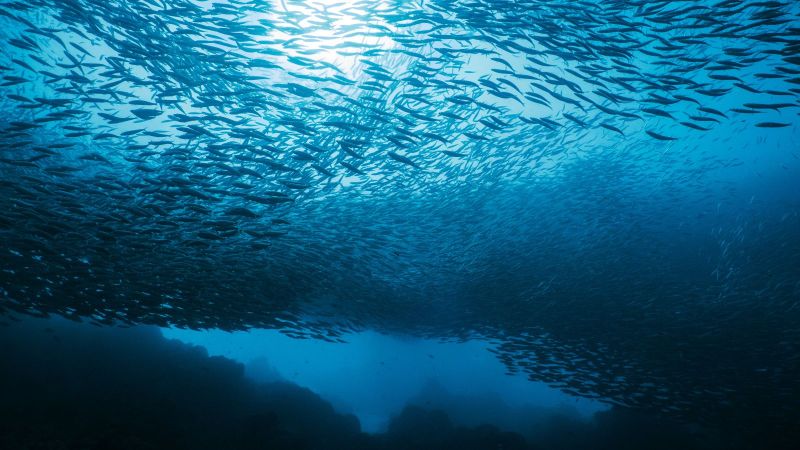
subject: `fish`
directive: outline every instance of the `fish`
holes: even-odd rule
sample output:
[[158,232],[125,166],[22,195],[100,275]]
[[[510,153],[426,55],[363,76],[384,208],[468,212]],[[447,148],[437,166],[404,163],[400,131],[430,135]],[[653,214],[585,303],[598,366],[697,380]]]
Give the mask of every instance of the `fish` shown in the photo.
[[[310,338],[359,328],[490,343],[506,370],[586,398],[660,413],[677,420],[748,429],[735,405],[751,405],[776,425],[796,417],[800,309],[797,305],[798,219],[796,194],[785,190],[797,169],[794,147],[800,101],[796,2],[755,1],[681,2],[454,1],[325,3],[291,2],[291,9],[251,0],[213,4],[196,0],[104,2],[99,0],[41,0],[0,4],[4,47],[0,60],[0,288],[3,311],[91,318],[95,323],[162,324],[232,330],[271,328]],[[750,197],[775,197],[768,205]]]
[[772,122],[760,122],[755,124],[756,127],[765,128],[779,128],[788,127],[792,125],[790,123]]
[[646,130],[646,133],[655,139],[663,141],[672,141],[677,140],[677,138],[669,136],[664,135],[650,130]]

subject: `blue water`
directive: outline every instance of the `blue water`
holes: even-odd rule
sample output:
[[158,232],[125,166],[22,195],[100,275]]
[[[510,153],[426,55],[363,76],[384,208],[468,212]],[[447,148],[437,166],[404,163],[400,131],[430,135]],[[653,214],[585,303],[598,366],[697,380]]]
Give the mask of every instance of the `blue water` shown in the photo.
[[[791,1],[565,2],[555,0],[391,1],[34,0],[0,3],[0,313],[11,369],[35,347],[42,373],[106,371],[125,360],[112,352],[94,361],[91,347],[53,360],[66,344],[98,333],[141,356],[143,381],[173,373],[174,384],[140,384],[117,370],[106,387],[124,404],[132,398],[169,399],[157,432],[136,429],[145,416],[118,418],[94,403],[69,426],[62,417],[9,419],[0,446],[120,445],[125,435],[140,445],[219,448],[231,435],[243,436],[237,445],[283,447],[334,448],[463,448],[529,448],[652,448],[656,440],[666,448],[797,448],[800,371],[800,4]],[[69,404],[82,395],[103,398],[89,383],[58,381],[68,395],[31,396],[30,408]],[[193,404],[177,399],[193,375],[208,368],[206,390]],[[320,413],[336,425],[312,431],[302,419]],[[18,366],[6,379],[6,388],[31,375]],[[186,364],[157,369],[172,354],[186,356]],[[235,400],[211,413],[218,391]],[[58,429],[50,442],[35,441],[43,429]],[[186,427],[205,428],[209,435],[176,432]],[[228,428],[200,424],[223,416]],[[140,338],[147,347],[126,347]]]
[[[392,417],[410,400],[423,398],[427,390],[443,389],[448,396],[470,398],[507,407],[509,415],[530,406],[557,410],[561,408],[586,418],[607,407],[597,402],[566,395],[541,383],[531,382],[521,375],[509,376],[504,366],[489,352],[486,344],[476,341],[459,344],[390,336],[369,332],[348,336],[346,344],[291,339],[277,332],[262,330],[233,333],[169,329],[163,331],[164,337],[202,346],[212,355],[224,356],[245,364],[245,373],[251,378],[262,381],[287,380],[310,389],[332,402],[339,411],[355,414],[360,420],[362,429],[368,432],[384,432]],[[496,421],[497,411],[471,412],[470,425]],[[443,403],[434,406],[447,406],[440,397],[425,400]]]

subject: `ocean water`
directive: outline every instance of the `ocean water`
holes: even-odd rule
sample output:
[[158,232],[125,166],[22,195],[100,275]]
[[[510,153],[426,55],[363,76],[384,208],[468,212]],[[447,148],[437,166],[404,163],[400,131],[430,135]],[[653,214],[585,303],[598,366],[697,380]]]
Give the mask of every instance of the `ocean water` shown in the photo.
[[477,0],[359,1],[31,0],[0,3],[0,413],[0,448],[23,448],[592,449],[797,449],[800,441],[800,3],[792,1],[646,1]]

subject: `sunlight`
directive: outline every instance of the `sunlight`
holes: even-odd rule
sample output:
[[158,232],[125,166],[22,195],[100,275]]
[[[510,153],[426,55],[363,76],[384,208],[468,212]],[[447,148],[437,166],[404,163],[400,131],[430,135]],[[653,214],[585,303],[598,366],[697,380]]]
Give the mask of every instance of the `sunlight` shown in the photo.
[[391,37],[394,31],[380,16],[388,7],[383,0],[374,0],[367,2],[344,1],[335,3],[322,1],[274,0],[274,12],[267,20],[282,24],[270,34],[269,39],[282,42],[284,51],[288,57],[303,58],[330,68],[349,78],[357,77],[361,66],[358,58],[368,51],[374,56],[376,52],[393,48],[395,43]]

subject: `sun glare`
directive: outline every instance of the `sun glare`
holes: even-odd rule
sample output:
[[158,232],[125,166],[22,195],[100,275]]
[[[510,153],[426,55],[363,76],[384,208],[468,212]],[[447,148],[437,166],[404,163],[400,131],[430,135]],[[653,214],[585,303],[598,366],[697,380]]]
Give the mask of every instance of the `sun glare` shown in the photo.
[[273,13],[266,19],[277,24],[268,39],[283,42],[286,55],[290,57],[303,58],[325,65],[334,67],[348,77],[357,77],[361,65],[358,58],[367,51],[373,53],[392,48],[395,43],[391,38],[393,30],[380,16],[380,12],[386,11],[387,5],[381,0],[355,2],[351,1],[338,2],[285,0],[274,0]]

